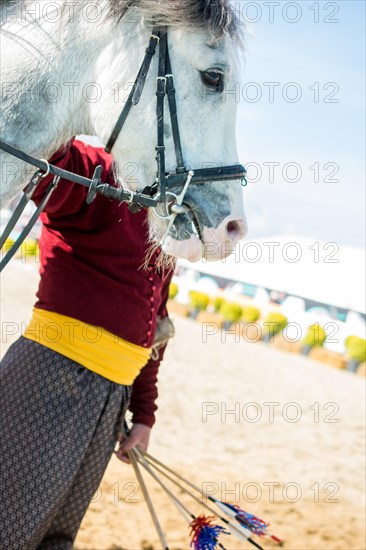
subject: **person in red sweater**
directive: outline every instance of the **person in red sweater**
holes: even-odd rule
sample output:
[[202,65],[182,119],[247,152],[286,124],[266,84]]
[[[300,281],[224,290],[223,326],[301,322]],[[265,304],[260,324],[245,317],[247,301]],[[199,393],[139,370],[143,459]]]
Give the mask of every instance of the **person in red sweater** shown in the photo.
[[[167,314],[166,305],[172,270],[156,269],[158,250],[146,261],[149,246],[146,210],[132,214],[126,205],[98,195],[89,206],[86,202],[87,188],[61,179],[41,217],[43,224],[40,242],[40,282],[32,319],[22,337],[10,347],[1,364],[0,467],[2,501],[0,505],[0,547],[9,550],[71,549],[80,523],[88,505],[99,484],[117,441],[121,442],[116,453],[121,460],[128,462],[127,452],[137,445],[146,451],[155,417],[157,392],[157,374],[172,327]],[[74,139],[49,160],[52,164],[90,178],[97,164],[103,166],[102,180],[114,185],[112,157],[103,150]],[[127,439],[122,430],[127,407],[132,412],[132,429]],[[50,181],[50,176],[43,179],[33,197],[35,203],[39,202]]]

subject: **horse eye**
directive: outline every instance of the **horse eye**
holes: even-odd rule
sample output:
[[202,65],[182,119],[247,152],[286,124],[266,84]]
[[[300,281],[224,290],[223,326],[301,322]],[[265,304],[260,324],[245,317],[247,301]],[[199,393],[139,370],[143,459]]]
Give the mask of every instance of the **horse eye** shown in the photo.
[[213,91],[218,92],[222,92],[223,89],[224,77],[223,73],[217,69],[209,69],[211,70],[201,72],[201,78],[202,82],[205,86]]

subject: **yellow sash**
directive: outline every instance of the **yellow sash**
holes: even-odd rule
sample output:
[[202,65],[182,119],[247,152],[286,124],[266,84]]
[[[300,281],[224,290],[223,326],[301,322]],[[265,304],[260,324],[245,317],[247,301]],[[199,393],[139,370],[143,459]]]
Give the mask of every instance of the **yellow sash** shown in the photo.
[[127,385],[131,385],[148,360],[151,354],[151,350],[128,342],[99,327],[87,324],[70,317],[40,309],[34,308],[32,318],[24,333],[25,337],[49,348],[63,355],[96,373],[116,383]]

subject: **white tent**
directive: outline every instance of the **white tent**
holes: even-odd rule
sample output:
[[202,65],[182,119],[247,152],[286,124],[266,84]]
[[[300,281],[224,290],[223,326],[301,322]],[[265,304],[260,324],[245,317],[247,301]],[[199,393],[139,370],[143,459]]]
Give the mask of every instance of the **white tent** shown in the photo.
[[263,287],[361,313],[365,314],[365,254],[363,249],[346,246],[294,236],[281,236],[249,241],[245,241],[239,244],[232,255],[218,262],[200,261],[195,264],[180,260],[179,265],[204,274]]

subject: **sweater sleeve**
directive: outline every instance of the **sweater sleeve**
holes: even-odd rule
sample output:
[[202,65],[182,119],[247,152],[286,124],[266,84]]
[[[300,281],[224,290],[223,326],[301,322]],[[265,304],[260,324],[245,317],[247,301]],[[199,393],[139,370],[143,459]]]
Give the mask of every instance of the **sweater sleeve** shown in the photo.
[[[158,372],[160,364],[163,359],[167,344],[159,347],[157,359],[150,358],[146,365],[142,369],[140,373],[135,380],[133,384],[130,404],[129,409],[132,413],[132,423],[140,423],[150,427],[154,426],[155,420],[155,413],[157,409],[156,401],[158,396],[157,382],[158,376]],[[162,299],[158,314],[160,318],[168,317],[167,306],[166,308],[169,292],[169,286],[173,272],[169,272],[169,276],[165,280],[162,295]]]

